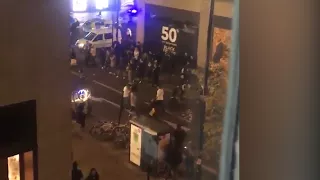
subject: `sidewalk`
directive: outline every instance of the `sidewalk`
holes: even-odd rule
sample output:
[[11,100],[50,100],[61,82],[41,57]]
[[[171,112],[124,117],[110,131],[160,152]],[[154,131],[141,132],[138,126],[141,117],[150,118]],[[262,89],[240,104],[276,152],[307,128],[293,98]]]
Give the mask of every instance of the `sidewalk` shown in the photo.
[[127,150],[120,150],[113,147],[112,144],[104,143],[98,141],[85,132],[81,132],[79,128],[74,123],[72,149],[73,147],[73,160],[77,161],[85,176],[87,176],[90,169],[94,167],[99,172],[101,180],[112,180],[121,179],[139,180],[146,179],[146,173],[141,171],[139,168],[129,163],[128,158],[128,154]]

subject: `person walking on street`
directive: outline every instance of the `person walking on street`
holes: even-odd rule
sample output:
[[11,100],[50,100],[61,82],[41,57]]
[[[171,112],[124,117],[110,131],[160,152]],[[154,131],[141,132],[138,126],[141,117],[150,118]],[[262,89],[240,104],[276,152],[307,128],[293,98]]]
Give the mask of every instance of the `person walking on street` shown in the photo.
[[104,66],[101,68],[104,69],[108,70],[110,66],[110,59],[111,53],[110,49],[107,49],[105,53]]
[[133,53],[134,53],[134,57],[136,61],[138,60],[140,56],[140,52],[138,48],[136,47],[135,46]]
[[190,61],[190,59],[188,55],[189,54],[185,52],[183,57],[182,60],[181,64],[182,63],[181,65],[184,66]]
[[124,86],[123,91],[123,104],[126,109],[128,109],[128,108],[130,104],[130,98],[129,100],[130,96],[131,89],[130,88],[130,84],[128,84]]
[[88,68],[89,65],[89,62],[91,58],[90,49],[90,45],[88,41],[86,41],[86,44],[84,46],[85,62],[85,64]]
[[191,73],[191,71],[189,67],[189,63],[188,63],[181,69],[180,76],[181,81],[180,83],[181,85],[186,84],[189,80]]
[[128,63],[126,70],[128,74],[127,77],[128,75],[128,83],[130,83],[130,85],[133,81],[133,72],[131,63]]
[[145,65],[144,61],[140,58],[137,69],[137,74],[138,72],[137,76],[138,74],[139,83],[143,83],[142,82],[144,78],[145,72]]
[[143,48],[141,42],[139,40],[136,45],[137,49],[138,47],[139,52],[143,52]]
[[97,53],[96,52],[96,48],[92,45],[90,45],[90,55],[91,53],[90,63],[93,63],[91,64],[96,65],[96,57]]
[[152,86],[157,86],[159,83],[160,69],[159,65],[157,64],[157,60],[156,62],[155,60],[153,69],[152,74]]
[[76,108],[76,113],[77,121],[81,126],[82,131],[84,131],[85,125],[86,114],[85,111],[85,102],[81,102]]
[[159,84],[157,87],[156,97],[155,100],[156,100],[155,102],[158,107],[162,108],[163,112],[164,110],[164,102],[163,104],[164,96],[164,90]]
[[89,174],[85,180],[99,180],[99,175],[96,169],[94,168],[91,169]]
[[81,170],[79,169],[78,164],[75,160],[72,165],[72,173],[71,171],[72,180],[82,180],[83,178],[83,174]]
[[130,112],[133,113],[137,114],[136,110],[137,111],[136,107],[137,103],[137,94],[135,86],[134,85],[131,89],[130,98],[130,105],[131,107]]
[[146,71],[146,75],[148,82],[152,82],[152,75],[153,69],[153,65],[151,61],[148,61],[147,64]]
[[115,71],[116,73],[116,58],[115,54],[111,54],[110,59],[110,67],[109,74],[114,75],[116,75]]

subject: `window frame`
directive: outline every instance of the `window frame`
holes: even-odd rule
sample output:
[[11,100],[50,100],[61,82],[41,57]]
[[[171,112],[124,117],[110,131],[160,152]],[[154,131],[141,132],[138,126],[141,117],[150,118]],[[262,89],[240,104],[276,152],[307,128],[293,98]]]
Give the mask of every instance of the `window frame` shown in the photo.
[[[96,42],[101,41],[103,40],[104,36],[103,34],[98,34],[93,38],[92,42]],[[101,39],[100,40],[96,40],[100,35],[101,37]]]
[[[104,33],[103,36],[105,40],[113,39],[113,37],[112,33]],[[106,34],[107,35],[110,34],[110,38],[106,38]]]

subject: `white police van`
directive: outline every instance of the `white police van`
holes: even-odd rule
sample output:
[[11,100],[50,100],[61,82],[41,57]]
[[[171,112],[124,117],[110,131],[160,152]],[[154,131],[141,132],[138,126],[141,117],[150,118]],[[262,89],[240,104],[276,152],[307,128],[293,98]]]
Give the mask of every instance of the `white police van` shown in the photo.
[[112,32],[112,28],[110,27],[102,27],[100,28],[91,30],[84,38],[77,40],[75,45],[80,49],[83,49],[87,41],[90,44],[92,44],[94,48],[104,48],[111,47],[113,43],[117,41],[120,42],[122,38],[120,29],[118,29],[118,41],[116,38],[116,33],[117,29],[115,28],[113,28],[113,34]]

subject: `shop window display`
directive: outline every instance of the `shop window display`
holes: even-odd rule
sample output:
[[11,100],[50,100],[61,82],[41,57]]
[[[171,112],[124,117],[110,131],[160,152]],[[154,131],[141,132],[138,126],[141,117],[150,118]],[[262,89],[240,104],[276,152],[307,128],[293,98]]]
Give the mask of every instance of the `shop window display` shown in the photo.
[[8,158],[8,179],[11,180],[20,180],[20,164],[19,159],[20,159],[19,155],[15,155]]
[[34,158],[33,151],[29,151],[24,153],[15,155],[7,158],[8,176],[8,180],[34,180],[35,176],[34,175]]

